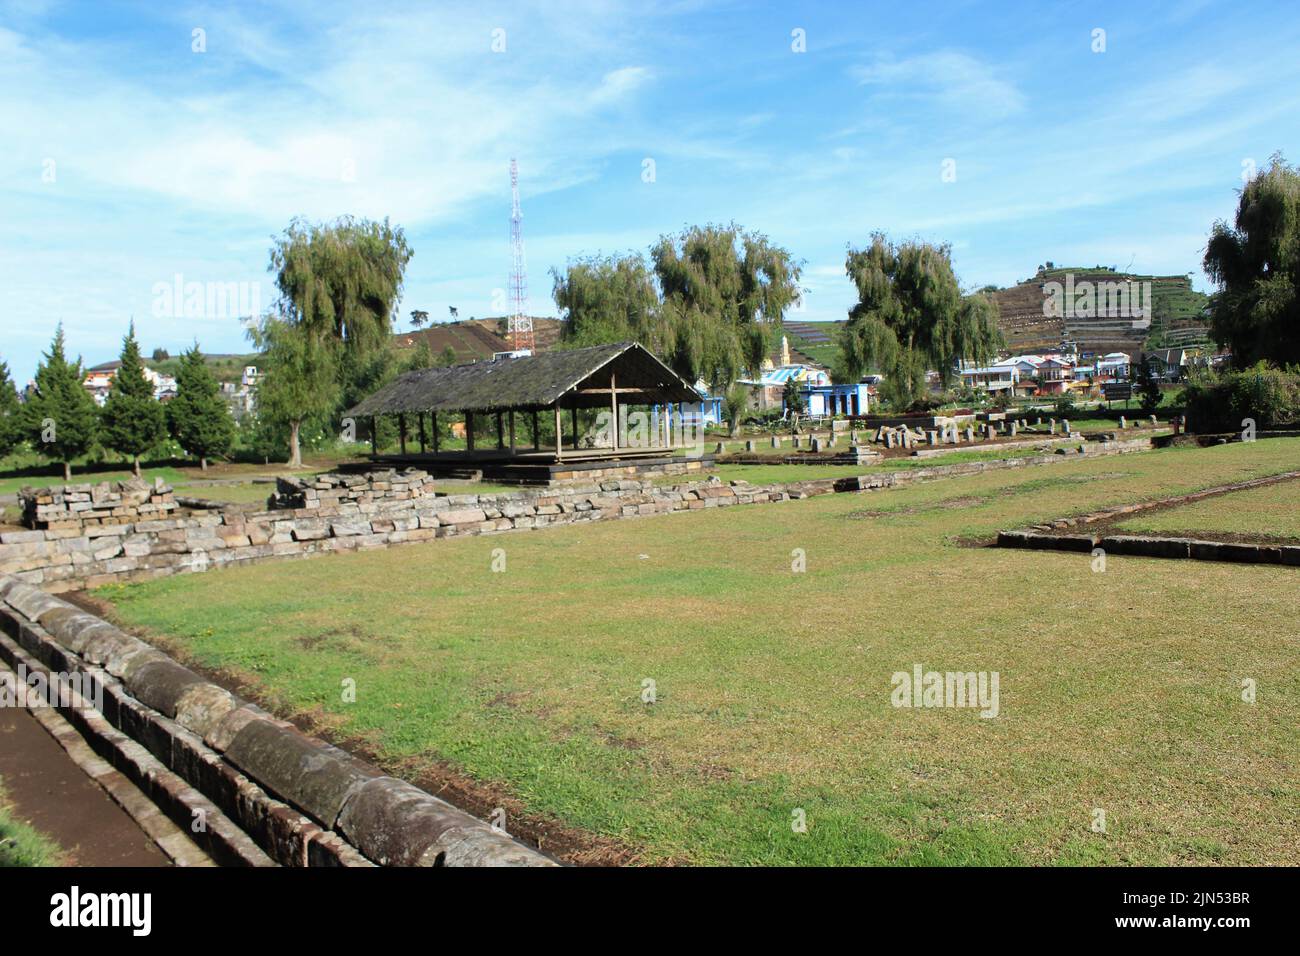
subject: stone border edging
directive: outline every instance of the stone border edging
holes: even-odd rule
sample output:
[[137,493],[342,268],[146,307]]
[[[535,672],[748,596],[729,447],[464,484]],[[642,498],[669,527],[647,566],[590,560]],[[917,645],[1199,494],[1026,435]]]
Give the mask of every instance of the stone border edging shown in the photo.
[[1293,471],[1215,487],[1169,498],[1112,507],[1079,516],[1060,519],[1030,528],[998,531],[996,547],[1087,552],[1099,547],[1108,554],[1146,557],[1271,564],[1300,567],[1300,546],[1208,541],[1176,536],[1071,533],[1065,530],[1168,506],[1179,506],[1218,496],[1299,479],[1300,471]]
[[[212,867],[218,864],[189,837],[189,833],[160,811],[156,803],[123,773],[94,751],[82,734],[56,709],[28,704],[24,707],[30,715],[67,755],[69,759],[98,785],[176,867]],[[13,681],[18,678],[6,661],[28,658],[20,648],[0,633],[0,673]],[[187,802],[191,812],[189,823],[194,819],[193,812],[204,808]],[[153,773],[166,775],[170,772],[158,764]],[[249,849],[264,858],[264,854],[248,840]]]
[[[0,575],[0,627],[12,640],[0,637],[0,652],[32,667],[80,675],[104,707],[101,713],[80,698],[62,712],[103,756],[125,773],[174,818],[189,821],[196,797],[213,808],[206,821],[218,858],[233,862],[230,848],[251,837],[271,861],[296,866],[556,865],[551,859],[459,809],[405,781],[390,777],[346,752],[306,734],[189,670],[161,651],[101,619],[9,575]],[[257,861],[246,848],[241,862]],[[234,833],[222,831],[227,817]]]

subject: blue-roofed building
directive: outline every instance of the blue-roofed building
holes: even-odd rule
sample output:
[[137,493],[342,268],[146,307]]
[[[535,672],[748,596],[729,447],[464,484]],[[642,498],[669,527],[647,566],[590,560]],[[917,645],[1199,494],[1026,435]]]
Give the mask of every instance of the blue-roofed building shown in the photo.
[[803,386],[800,391],[803,402],[805,415],[813,417],[825,417],[837,415],[867,415],[869,411],[869,384],[862,382],[858,383],[834,384],[828,382],[824,384],[811,384]]
[[806,385],[830,385],[830,376],[825,370],[814,366],[799,364],[789,364],[765,370],[760,379],[740,379],[739,384],[752,390],[752,405],[759,409],[784,407],[784,391],[788,383],[792,381]]

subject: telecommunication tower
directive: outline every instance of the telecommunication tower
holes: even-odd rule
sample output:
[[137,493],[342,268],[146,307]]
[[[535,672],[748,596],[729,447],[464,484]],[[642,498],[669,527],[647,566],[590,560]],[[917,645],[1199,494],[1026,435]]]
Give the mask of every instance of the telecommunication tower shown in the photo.
[[526,268],[522,232],[522,218],[519,196],[517,162],[513,157],[510,162],[510,175],[512,194],[511,237],[512,263],[510,282],[512,313],[508,321],[509,337],[512,350],[532,352],[534,348],[533,324],[527,308],[527,291]]

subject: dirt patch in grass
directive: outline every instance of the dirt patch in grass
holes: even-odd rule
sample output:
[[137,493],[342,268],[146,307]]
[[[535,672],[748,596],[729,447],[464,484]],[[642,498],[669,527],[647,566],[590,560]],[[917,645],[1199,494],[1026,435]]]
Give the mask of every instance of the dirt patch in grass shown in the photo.
[[[638,863],[639,852],[618,842],[573,828],[528,811],[502,788],[470,777],[444,760],[430,765],[427,756],[407,761],[386,761],[367,740],[338,734],[326,714],[311,712],[285,713],[275,700],[260,691],[257,677],[226,669],[211,669],[185,656],[181,646],[131,629],[115,616],[113,606],[85,592],[69,592],[61,596],[67,601],[165,649],[196,673],[290,722],[305,733],[320,737],[391,774],[406,780],[478,818],[488,820],[499,808],[506,812],[506,828],[513,838],[536,848],[567,864],[582,866],[618,866]],[[304,646],[315,646],[329,641],[338,631],[295,639]],[[489,703],[496,706],[513,706],[522,695],[502,694]],[[635,750],[642,746],[636,740],[615,740],[611,733],[611,745]],[[353,628],[352,637],[362,637]]]

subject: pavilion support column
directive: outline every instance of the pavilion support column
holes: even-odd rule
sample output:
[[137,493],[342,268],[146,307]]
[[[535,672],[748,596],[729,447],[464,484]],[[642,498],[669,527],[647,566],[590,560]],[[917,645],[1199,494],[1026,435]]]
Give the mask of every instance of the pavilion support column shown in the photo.
[[404,413],[399,413],[398,417],[400,450],[404,456],[407,452],[407,431],[406,418]]
[[425,416],[423,412],[418,412],[418,428],[420,449],[422,454],[427,451],[427,440],[425,424]]
[[508,419],[509,449],[512,455],[516,452],[516,447],[515,411],[512,408],[508,414]]
[[541,450],[541,446],[539,424],[539,415],[537,409],[533,409],[531,413],[532,423],[533,446],[534,450]]
[[619,418],[619,411],[617,399],[616,382],[615,375],[611,372],[610,383],[611,407],[613,416],[612,433],[612,450],[616,452],[618,448]]
[[555,442],[555,450],[557,460],[562,460],[563,454],[562,429],[560,408],[557,402],[554,408]]
[[503,418],[502,414],[499,410],[496,414],[497,450],[504,449],[504,441]]
[[378,452],[377,447],[377,416],[370,416],[370,434],[372,455],[377,456]]
[[570,410],[571,430],[573,438],[573,446],[576,451],[579,445],[579,437],[578,414],[577,406],[573,405]]
[[466,425],[466,444],[467,452],[474,452],[474,418],[472,410],[465,413]]
[[439,450],[439,435],[436,410],[431,413],[431,423],[433,450],[436,456]]

